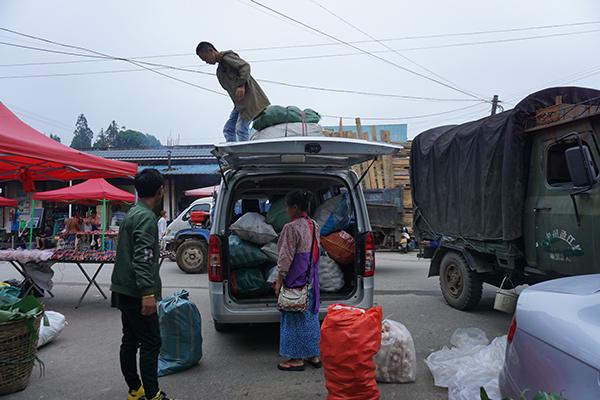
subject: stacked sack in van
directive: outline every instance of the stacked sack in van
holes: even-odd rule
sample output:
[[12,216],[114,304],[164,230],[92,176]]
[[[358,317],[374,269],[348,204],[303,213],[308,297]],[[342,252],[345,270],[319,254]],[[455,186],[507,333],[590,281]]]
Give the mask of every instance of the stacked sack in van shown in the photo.
[[231,288],[234,295],[241,298],[246,297],[258,297],[272,293],[272,287],[265,278],[265,271],[269,266],[270,259],[261,249],[261,247],[276,240],[277,234],[273,226],[269,225],[263,215],[252,211],[241,216],[229,229],[234,233],[229,236],[229,264],[232,268],[231,277]]
[[[266,222],[272,226],[278,235],[282,231],[284,226],[291,221],[287,211],[284,198],[280,197],[271,201],[270,207],[266,215]],[[274,240],[261,247],[261,250],[268,259],[268,260],[272,266],[265,272],[266,279],[269,284],[274,284],[277,278],[278,272],[276,267],[278,262],[278,245],[276,240]]]
[[333,197],[320,205],[315,212],[315,219],[321,228],[321,245],[325,253],[321,255],[321,260],[319,264],[319,274],[321,291],[326,292],[336,292],[343,288],[344,284],[344,270],[354,268],[355,250],[355,242],[353,236],[345,230],[350,228],[351,220],[350,205],[347,193],[343,193]]
[[256,131],[251,138],[251,140],[260,140],[284,137],[301,136],[323,136],[323,130],[319,123],[321,117],[318,112],[308,108],[302,111],[298,107],[292,106],[287,107],[272,105],[267,108],[261,115],[254,120],[253,127]]

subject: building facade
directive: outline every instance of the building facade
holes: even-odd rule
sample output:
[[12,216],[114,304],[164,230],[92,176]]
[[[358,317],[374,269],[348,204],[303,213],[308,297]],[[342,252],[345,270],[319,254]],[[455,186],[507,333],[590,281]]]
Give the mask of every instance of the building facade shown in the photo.
[[[167,219],[173,219],[195,199],[184,196],[184,192],[187,190],[219,184],[220,180],[219,167],[216,158],[210,153],[214,145],[191,145],[189,146],[172,146],[155,149],[124,149],[90,150],[88,153],[110,159],[137,163],[140,171],[149,168],[155,168],[165,176],[165,189],[164,208],[168,213]],[[110,182],[127,190],[133,191],[133,181],[125,179],[115,179]]]

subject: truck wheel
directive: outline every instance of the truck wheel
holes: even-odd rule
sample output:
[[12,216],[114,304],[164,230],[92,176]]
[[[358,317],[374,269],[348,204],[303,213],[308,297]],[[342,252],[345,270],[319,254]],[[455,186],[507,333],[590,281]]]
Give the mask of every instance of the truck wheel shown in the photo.
[[213,320],[214,326],[216,331],[221,333],[229,331],[231,326],[229,324],[221,323],[220,323],[215,320]]
[[183,242],[178,248],[176,254],[176,259],[178,267],[183,271],[187,273],[194,274],[202,273],[207,271],[207,266],[208,252],[206,243],[200,240],[191,239]]
[[465,311],[470,310],[478,305],[482,295],[483,283],[477,272],[470,269],[462,255],[455,252],[447,252],[444,256],[440,264],[440,284],[443,296],[448,304],[454,308]]

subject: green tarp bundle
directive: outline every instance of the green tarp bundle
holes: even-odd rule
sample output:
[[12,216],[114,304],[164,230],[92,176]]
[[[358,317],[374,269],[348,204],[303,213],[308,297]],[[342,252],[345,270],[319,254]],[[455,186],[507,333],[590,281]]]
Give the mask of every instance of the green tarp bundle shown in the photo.
[[237,297],[253,297],[270,294],[273,290],[271,285],[265,280],[262,270],[254,268],[237,270],[231,272],[231,283],[232,293]]
[[236,235],[231,234],[229,238],[229,264],[232,269],[257,268],[268,261],[268,257],[261,251],[259,246],[241,239]]
[[292,106],[285,107],[276,105],[271,105],[258,117],[254,120],[253,127],[255,130],[259,131],[268,127],[285,123],[297,123],[301,122],[312,123],[317,123],[320,121],[321,117],[319,113],[309,108],[302,111],[298,107]]
[[273,202],[266,216],[266,222],[271,225],[272,225],[276,232],[278,233],[282,231],[284,225],[292,221],[288,214],[287,209],[284,197]]

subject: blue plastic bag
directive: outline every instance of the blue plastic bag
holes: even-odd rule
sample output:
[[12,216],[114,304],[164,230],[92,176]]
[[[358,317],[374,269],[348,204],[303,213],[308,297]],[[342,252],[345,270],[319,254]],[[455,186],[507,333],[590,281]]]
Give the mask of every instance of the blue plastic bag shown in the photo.
[[201,316],[195,304],[189,300],[189,292],[183,289],[167,297],[158,303],[158,312],[161,338],[162,342],[158,364],[158,377],[186,370],[196,365],[202,357]]
[[337,231],[344,230],[350,225],[351,217],[349,199],[347,193],[344,193],[332,212],[322,227],[320,232],[322,236],[326,236]]

